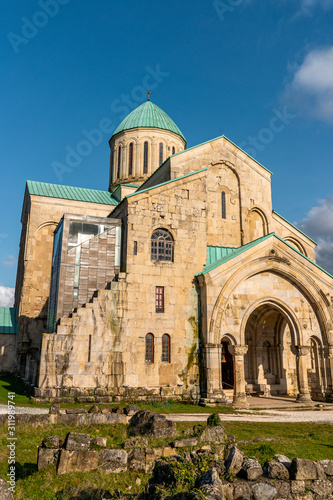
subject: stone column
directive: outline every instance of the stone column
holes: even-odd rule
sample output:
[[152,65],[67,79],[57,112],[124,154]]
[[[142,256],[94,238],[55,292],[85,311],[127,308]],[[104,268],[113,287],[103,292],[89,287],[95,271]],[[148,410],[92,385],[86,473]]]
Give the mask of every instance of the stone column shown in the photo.
[[312,403],[308,386],[307,365],[306,361],[306,357],[310,351],[310,346],[296,346],[292,348],[292,352],[296,355],[296,365],[297,375],[298,389],[299,393],[297,395],[296,402],[307,404],[311,405]]
[[245,389],[245,383],[244,360],[244,356],[248,350],[248,345],[228,345],[229,352],[234,356],[234,367],[235,371],[234,375],[234,391],[233,406],[242,407],[248,407]]
[[328,370],[327,385],[328,385],[326,393],[326,398],[328,402],[333,402],[333,344],[329,344],[327,348],[327,362]]
[[226,402],[226,397],[222,388],[221,367],[221,344],[206,344],[204,347],[204,353],[206,365],[206,391],[205,398],[208,402],[212,403],[216,402],[222,403]]

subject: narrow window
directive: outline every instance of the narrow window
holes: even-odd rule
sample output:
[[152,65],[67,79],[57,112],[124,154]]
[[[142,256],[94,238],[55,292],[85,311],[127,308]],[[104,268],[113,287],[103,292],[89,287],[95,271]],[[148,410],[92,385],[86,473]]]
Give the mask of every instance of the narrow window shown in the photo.
[[133,170],[133,141],[129,146],[129,160],[128,175],[131,176],[132,176]]
[[170,337],[168,334],[164,334],[162,337],[162,362],[165,362],[170,363]]
[[155,295],[155,299],[156,313],[164,313],[164,287],[157,286],[156,289]]
[[175,152],[175,147],[172,147],[172,153],[174,156]]
[[137,255],[137,241],[134,241],[134,255]]
[[159,164],[160,166],[163,162],[163,143],[160,143],[159,146]]
[[169,232],[163,229],[156,229],[152,235],[151,240],[151,259],[161,261],[168,261],[173,262],[173,240]]
[[121,160],[121,146],[119,146],[118,151],[118,163],[117,174],[117,178],[121,177],[120,176]]
[[88,362],[91,362],[91,339],[92,335],[89,335],[88,353]]
[[111,150],[110,163],[110,182],[111,184],[113,183],[114,171],[113,173],[114,165],[114,150],[112,146]]
[[147,140],[144,144],[144,174],[147,174],[148,172],[148,144]]
[[222,192],[221,194],[222,210],[222,218],[225,219],[226,219],[226,197],[225,192]]
[[145,361],[148,363],[153,363],[154,361],[154,338],[153,334],[149,333],[146,336],[145,355]]

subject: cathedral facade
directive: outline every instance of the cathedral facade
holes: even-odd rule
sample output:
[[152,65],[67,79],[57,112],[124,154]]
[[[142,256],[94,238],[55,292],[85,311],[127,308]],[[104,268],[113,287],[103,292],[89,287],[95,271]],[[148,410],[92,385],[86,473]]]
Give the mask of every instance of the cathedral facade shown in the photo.
[[226,394],[232,394],[235,406],[246,406],[249,394],[279,395],[287,394],[302,402],[332,400],[333,356],[333,277],[315,263],[315,242],[272,209],[271,173],[224,136],[187,149],[185,137],[168,115],[148,100],[123,120],[110,139],[110,171],[108,192],[28,181],[22,211],[22,230],[16,288],[17,333],[11,361],[12,369],[33,386],[36,398],[95,394],[115,397],[132,396],[139,399],[162,397],[202,399],[210,403],[226,402]]

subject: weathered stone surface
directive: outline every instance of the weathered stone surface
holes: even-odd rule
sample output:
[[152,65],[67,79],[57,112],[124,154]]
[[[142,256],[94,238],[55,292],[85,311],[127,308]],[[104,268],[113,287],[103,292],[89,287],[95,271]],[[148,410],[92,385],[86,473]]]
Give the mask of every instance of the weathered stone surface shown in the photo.
[[291,465],[290,472],[290,478],[294,480],[316,480],[318,476],[317,470],[316,463],[310,460],[306,459],[294,458]]
[[117,406],[113,408],[112,409],[112,413],[124,414],[124,410],[121,406]]
[[219,426],[214,426],[216,427],[208,427],[204,429],[200,437],[200,441],[217,444],[223,444],[225,440],[225,432],[223,427]]
[[326,479],[327,480],[317,480],[306,486],[310,489],[310,490],[321,498],[329,498],[333,491],[333,486],[332,482]]
[[60,445],[59,442],[59,438],[54,436],[48,436],[44,438],[42,442],[42,447],[45,448],[55,449],[59,449]]
[[89,449],[91,442],[90,436],[89,434],[77,433],[68,433],[67,437],[66,435],[65,448],[66,450],[70,451],[89,450]]
[[324,471],[327,476],[333,476],[333,460],[321,460],[316,462],[323,467]]
[[123,448],[142,448],[144,449],[148,447],[148,440],[145,438],[140,436],[136,436],[128,439],[124,441],[123,445],[122,443]]
[[186,439],[180,440],[176,440],[171,443],[171,446],[174,448],[178,448],[195,446],[198,444],[198,440],[195,438],[188,438]]
[[290,482],[288,481],[274,481],[273,486],[276,487],[276,488],[278,492],[278,499],[290,499]]
[[0,500],[14,500],[14,497],[12,493],[9,489],[8,483],[7,482],[4,478],[0,477]]
[[135,404],[131,404],[124,408],[124,413],[128,416],[132,416],[140,410],[139,406]]
[[58,455],[58,450],[51,449],[47,448],[39,447],[38,450],[37,466],[38,470],[41,470],[51,464],[54,463]]
[[129,452],[128,457],[128,468],[132,470],[134,470],[138,472],[145,472],[146,470],[146,465],[145,454],[144,450],[143,450],[139,448],[134,448]]
[[127,466],[128,456],[127,452],[125,450],[115,449],[108,449],[101,452],[100,451],[99,468],[108,473],[117,473],[122,472],[127,470]]
[[49,413],[50,414],[56,414],[60,413],[60,405],[58,404],[53,404],[50,406]]
[[224,500],[223,489],[223,485],[215,468],[211,468],[202,475],[198,482],[198,488],[207,498],[217,500]]
[[297,495],[301,495],[305,493],[305,484],[304,480],[292,480],[290,484],[291,490],[291,494],[295,496]]
[[65,410],[66,412],[66,414],[80,414],[87,413],[87,409],[83,408],[70,408]]
[[129,422],[132,428],[133,434],[145,434],[157,437],[172,437],[177,434],[176,424],[174,421],[167,420],[165,416],[146,410],[140,410],[131,418]]
[[101,413],[103,414],[107,414],[112,413],[112,411],[110,407],[105,407],[101,409]]
[[277,462],[281,463],[289,470],[291,466],[292,461],[287,457],[285,455],[277,454],[273,456],[275,457],[274,458]]
[[71,472],[89,472],[98,468],[98,459],[99,453],[96,451],[70,451],[62,449],[60,453],[57,470],[57,474],[60,475],[65,474]]
[[92,445],[96,445],[101,447],[106,448],[107,444],[107,438],[105,437],[96,437],[90,440]]
[[277,490],[273,486],[266,483],[257,483],[252,486],[252,491],[254,499],[255,500],[273,500],[277,498]]
[[99,409],[98,406],[94,405],[88,410],[88,413],[92,414],[96,414],[99,413]]
[[226,461],[226,468],[229,474],[234,475],[239,474],[237,473],[241,470],[244,456],[242,452],[239,450],[237,446],[233,446],[230,450],[229,455]]
[[232,500],[250,500],[251,498],[251,492],[250,485],[244,481],[236,481],[234,484],[234,488],[233,493]]
[[289,472],[287,468],[282,463],[272,460],[267,463],[267,474],[269,478],[282,480],[286,481],[289,480]]
[[243,461],[241,470],[239,471],[239,475],[245,479],[252,481],[254,481],[258,479],[263,473],[262,467],[258,461],[254,459],[247,459]]

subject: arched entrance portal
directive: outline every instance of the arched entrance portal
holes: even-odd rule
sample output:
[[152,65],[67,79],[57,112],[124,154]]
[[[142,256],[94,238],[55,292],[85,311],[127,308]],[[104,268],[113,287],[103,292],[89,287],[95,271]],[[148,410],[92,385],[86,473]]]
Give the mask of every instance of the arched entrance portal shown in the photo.
[[233,389],[234,385],[234,368],[233,357],[229,350],[229,345],[231,345],[230,340],[224,337],[221,341],[221,366],[222,384],[222,388],[228,390]]
[[302,400],[309,399],[309,395],[306,365],[306,357],[309,353],[306,348],[301,347],[293,320],[283,308],[270,302],[258,306],[250,315],[245,326],[245,343],[248,347],[248,351],[244,358],[245,379],[247,392],[267,395],[279,395],[286,394],[297,397]]

